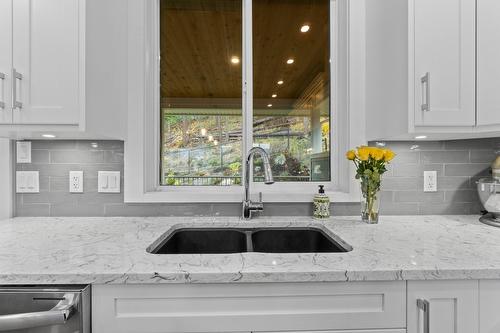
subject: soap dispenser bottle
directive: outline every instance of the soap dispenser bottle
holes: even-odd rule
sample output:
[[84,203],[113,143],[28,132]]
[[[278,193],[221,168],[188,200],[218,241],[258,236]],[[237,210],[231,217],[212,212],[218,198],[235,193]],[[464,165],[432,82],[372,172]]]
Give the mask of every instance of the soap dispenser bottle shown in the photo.
[[313,217],[317,219],[322,219],[329,218],[330,216],[330,201],[329,197],[325,194],[324,187],[324,185],[319,185],[319,189],[318,193],[314,196],[313,203]]

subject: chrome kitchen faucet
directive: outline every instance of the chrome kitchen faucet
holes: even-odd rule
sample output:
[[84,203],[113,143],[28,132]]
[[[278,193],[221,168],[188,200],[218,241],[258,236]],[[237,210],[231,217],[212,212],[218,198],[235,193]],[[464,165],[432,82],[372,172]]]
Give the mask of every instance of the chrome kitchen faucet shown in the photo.
[[245,191],[242,210],[242,219],[251,219],[253,211],[263,211],[262,194],[263,193],[259,193],[259,202],[252,202],[250,199],[249,189],[250,183],[250,171],[251,163],[255,154],[260,155],[263,161],[264,171],[264,183],[269,185],[274,183],[269,157],[265,150],[259,147],[253,147],[249,152],[246,159],[245,180]]

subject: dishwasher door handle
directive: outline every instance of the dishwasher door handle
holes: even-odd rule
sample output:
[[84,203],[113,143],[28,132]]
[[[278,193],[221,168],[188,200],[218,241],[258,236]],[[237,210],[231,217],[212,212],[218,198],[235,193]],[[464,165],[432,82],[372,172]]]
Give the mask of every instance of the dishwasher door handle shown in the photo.
[[79,294],[73,293],[64,294],[64,299],[62,300],[50,310],[46,311],[4,315],[0,315],[0,331],[7,331],[55,325],[65,324],[72,316],[76,311],[77,305],[79,301]]

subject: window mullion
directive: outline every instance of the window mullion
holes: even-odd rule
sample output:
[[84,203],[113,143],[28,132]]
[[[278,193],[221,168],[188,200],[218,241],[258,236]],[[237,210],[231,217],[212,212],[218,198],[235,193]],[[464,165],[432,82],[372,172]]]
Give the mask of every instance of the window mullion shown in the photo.
[[242,150],[243,171],[242,178],[245,174],[245,160],[249,150],[252,148],[253,140],[253,67],[252,22],[252,0],[243,0],[243,13],[242,17],[243,27],[242,26],[243,54],[242,79],[243,112],[242,123],[243,121]]

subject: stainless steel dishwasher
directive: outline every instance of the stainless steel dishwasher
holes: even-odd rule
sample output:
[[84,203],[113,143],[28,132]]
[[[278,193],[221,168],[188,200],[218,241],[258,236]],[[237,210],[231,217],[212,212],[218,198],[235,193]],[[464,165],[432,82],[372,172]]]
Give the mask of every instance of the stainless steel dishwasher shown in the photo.
[[19,287],[0,287],[0,332],[25,333],[88,333],[91,331],[90,308],[90,286],[57,286]]

